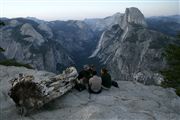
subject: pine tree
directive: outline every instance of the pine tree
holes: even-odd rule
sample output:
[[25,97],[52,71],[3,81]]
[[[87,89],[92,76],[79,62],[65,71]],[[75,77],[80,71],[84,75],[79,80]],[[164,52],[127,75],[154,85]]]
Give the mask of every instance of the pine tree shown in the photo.
[[5,26],[5,23],[1,21],[0,22],[0,26]]
[[0,47],[0,52],[4,52],[5,50],[4,49]]
[[[5,26],[5,23],[1,21],[0,22],[0,26]],[[5,50],[4,49],[0,47],[0,52],[4,52]]]

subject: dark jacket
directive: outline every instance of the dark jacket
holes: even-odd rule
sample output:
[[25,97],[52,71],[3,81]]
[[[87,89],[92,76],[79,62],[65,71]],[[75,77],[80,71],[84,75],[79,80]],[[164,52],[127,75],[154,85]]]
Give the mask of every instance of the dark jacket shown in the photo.
[[103,86],[107,88],[110,88],[112,84],[112,82],[110,74],[106,73],[106,74],[101,75],[102,83]]
[[78,78],[79,79],[81,79],[85,77],[87,79],[88,79],[92,76],[90,76],[90,72],[88,71],[83,70],[79,73]]

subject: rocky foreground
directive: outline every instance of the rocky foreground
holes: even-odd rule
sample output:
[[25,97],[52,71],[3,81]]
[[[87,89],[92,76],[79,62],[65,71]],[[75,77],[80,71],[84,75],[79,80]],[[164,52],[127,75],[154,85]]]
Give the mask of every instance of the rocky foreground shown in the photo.
[[21,67],[22,68],[14,67],[10,67],[0,66],[0,116],[1,120],[17,120],[21,119],[26,120],[65,120],[63,119],[69,120],[74,119],[78,120],[82,119],[85,120],[89,119],[116,120],[173,120],[180,120],[180,98],[175,93],[173,89],[166,89],[156,86],[145,86],[139,83],[127,81],[118,81],[120,88],[116,88],[112,87],[109,91],[104,90],[101,94],[97,95],[92,94],[90,97],[87,91],[79,92],[74,89],[68,93],[61,97],[47,104],[39,110],[35,111],[28,116],[27,117],[23,117],[17,114],[17,111],[14,103],[8,95],[8,91],[11,85],[8,81],[15,77],[20,73],[28,74],[33,75],[37,78],[42,79],[46,79],[55,75],[52,73],[41,71],[31,70]]

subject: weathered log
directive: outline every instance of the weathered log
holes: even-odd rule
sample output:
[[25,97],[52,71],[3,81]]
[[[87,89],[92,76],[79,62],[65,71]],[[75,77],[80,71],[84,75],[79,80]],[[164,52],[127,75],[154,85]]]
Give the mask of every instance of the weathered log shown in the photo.
[[77,71],[75,67],[72,67],[68,68],[61,74],[48,79],[49,80],[36,80],[36,78],[32,75],[26,75],[20,74],[19,77],[12,80],[11,79],[12,86],[9,92],[9,95],[13,100],[16,104],[16,106],[20,107],[22,112],[22,108],[24,109],[23,111],[26,111],[42,107],[45,104],[61,96],[73,88],[75,84],[75,81],[78,75]]

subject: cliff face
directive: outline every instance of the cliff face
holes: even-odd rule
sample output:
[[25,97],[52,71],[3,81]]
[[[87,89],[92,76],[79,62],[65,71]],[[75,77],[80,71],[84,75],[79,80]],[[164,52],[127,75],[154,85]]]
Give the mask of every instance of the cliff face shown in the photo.
[[125,12],[123,19],[120,19],[119,24],[114,25],[107,30],[103,32],[95,51],[91,54],[90,58],[94,57],[99,58],[102,63],[107,66],[111,73],[114,79],[119,80],[137,80],[146,84],[159,84],[163,79],[159,72],[159,71],[165,67],[166,63],[162,55],[163,50],[165,46],[171,43],[175,43],[175,40],[169,37],[158,32],[147,29],[147,25],[144,18],[143,14],[136,8],[128,8]]
[[[61,71],[63,67],[64,68],[70,65],[74,64],[74,62],[71,57],[71,56],[58,42],[52,41],[48,38],[52,37],[51,29],[46,26],[43,27],[42,24],[38,26],[38,24],[32,21],[24,19],[19,19],[15,20],[10,20],[6,21],[6,26],[0,28],[0,34],[1,38],[0,40],[0,44],[2,48],[6,50],[3,52],[4,56],[8,59],[15,59],[19,62],[29,64],[35,68],[41,70],[46,70],[54,72]],[[60,70],[56,70],[58,65],[62,67],[61,68],[57,68]]]
[[9,59],[15,59],[19,62],[26,63],[40,70],[45,70],[53,72],[57,72],[62,70],[64,68],[69,66],[73,64],[78,64],[77,66],[88,59],[89,54],[94,50],[98,40],[100,33],[92,31],[86,23],[82,21],[71,20],[69,21],[54,21],[48,22],[42,21],[32,20],[21,18],[16,18],[14,19],[8,19],[3,21],[7,24],[0,28],[0,33],[1,37],[0,42],[0,47],[3,47],[5,50],[4,55]]
[[141,25],[145,27],[147,27],[147,24],[145,20],[144,16],[139,9],[135,8],[136,7],[132,7],[130,8],[126,8],[126,9],[125,13],[124,18],[127,23],[131,23]]
[[26,75],[32,75],[38,80],[45,80],[55,75],[55,74],[48,72],[43,71],[31,70],[21,67],[10,67],[0,66],[0,85],[1,83],[0,92],[0,102],[1,104],[0,109],[1,118],[4,120],[8,119],[9,120],[15,120],[22,119],[27,120],[32,119],[36,120],[45,119],[49,119],[58,120],[59,118],[68,120],[77,119],[85,119],[89,120],[94,119],[107,119],[130,120],[134,119],[143,120],[178,120],[180,117],[180,99],[175,93],[173,89],[166,89],[156,86],[146,86],[142,84],[136,82],[126,81],[118,81],[120,88],[115,88],[113,87],[109,90],[104,90],[98,95],[91,94],[91,98],[86,90],[79,92],[74,89],[63,96],[45,105],[45,106],[26,117],[23,117],[17,114],[16,106],[15,106],[14,102],[10,99],[8,95],[8,91],[11,85],[8,81],[15,77],[17,77],[20,72]]

